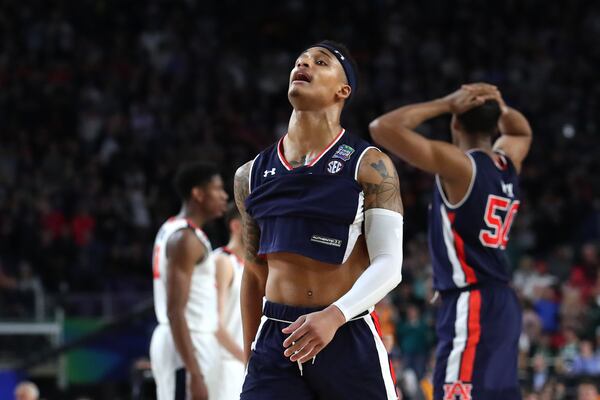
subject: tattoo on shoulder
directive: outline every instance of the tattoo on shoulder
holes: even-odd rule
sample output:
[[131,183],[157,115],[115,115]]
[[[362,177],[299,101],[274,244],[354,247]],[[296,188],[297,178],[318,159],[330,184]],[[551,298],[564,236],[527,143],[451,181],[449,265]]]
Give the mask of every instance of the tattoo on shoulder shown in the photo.
[[390,176],[384,163],[383,160],[380,160],[376,163],[371,163],[370,166],[376,170],[381,176],[383,178],[389,178]]
[[246,260],[254,264],[262,265],[266,265],[266,262],[258,256],[260,234],[260,230],[253,218],[247,214],[245,207],[245,201],[249,193],[249,175],[251,171],[252,162],[248,162],[238,169],[235,176],[234,191],[235,202],[242,217],[242,239],[245,249],[245,256]]
[[[363,189],[365,197],[365,201],[364,205],[365,209],[376,208],[384,208],[393,211],[402,213],[403,209],[400,191],[400,186],[398,174],[389,160],[390,165],[386,167],[386,162],[381,158],[369,163],[367,168],[372,168],[376,173],[377,178],[362,182]],[[368,174],[372,176],[375,174]]]

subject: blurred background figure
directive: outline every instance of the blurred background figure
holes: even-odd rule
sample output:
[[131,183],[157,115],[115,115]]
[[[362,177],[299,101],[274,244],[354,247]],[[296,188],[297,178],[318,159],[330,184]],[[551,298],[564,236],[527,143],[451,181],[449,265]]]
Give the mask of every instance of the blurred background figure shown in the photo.
[[600,400],[600,395],[598,389],[598,380],[587,380],[580,383],[577,388],[577,400]]
[[241,217],[236,205],[232,202],[228,206],[225,215],[225,221],[229,231],[229,241],[225,246],[215,249],[213,253],[215,259],[218,314],[219,314],[219,324],[216,335],[221,347],[221,370],[220,375],[221,383],[216,400],[239,400],[245,373],[245,361],[243,349],[243,338],[240,299],[240,293],[244,262],[244,256],[245,248],[242,242],[242,224]]
[[38,400],[40,395],[38,387],[35,383],[29,381],[25,381],[18,384],[15,390],[15,400]]

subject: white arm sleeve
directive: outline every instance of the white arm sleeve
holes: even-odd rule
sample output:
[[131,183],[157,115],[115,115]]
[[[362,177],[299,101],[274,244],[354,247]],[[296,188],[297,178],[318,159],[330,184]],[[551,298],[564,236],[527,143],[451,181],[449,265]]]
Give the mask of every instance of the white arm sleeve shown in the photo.
[[376,208],[365,211],[365,236],[371,264],[356,281],[350,290],[333,304],[339,308],[347,321],[373,306],[400,283],[402,276],[401,270],[403,255],[402,249],[403,229],[403,216],[396,212],[380,208]]

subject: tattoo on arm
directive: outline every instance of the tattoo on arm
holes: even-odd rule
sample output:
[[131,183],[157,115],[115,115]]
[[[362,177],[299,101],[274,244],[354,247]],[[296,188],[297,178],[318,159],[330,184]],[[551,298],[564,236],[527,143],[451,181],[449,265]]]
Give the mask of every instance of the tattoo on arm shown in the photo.
[[384,208],[393,211],[402,213],[403,209],[400,191],[400,185],[398,175],[393,165],[387,156],[385,162],[381,153],[377,155],[371,155],[370,160],[365,160],[369,164],[364,166],[364,174],[367,178],[362,180],[362,184],[365,197],[365,201],[364,206],[365,210],[372,208]]
[[234,186],[234,193],[235,201],[242,218],[242,238],[245,248],[245,257],[248,262],[260,265],[266,265],[266,261],[257,255],[259,249],[260,231],[258,226],[254,220],[247,213],[245,207],[245,201],[249,193],[249,175],[251,170],[252,160],[239,168],[236,172]]

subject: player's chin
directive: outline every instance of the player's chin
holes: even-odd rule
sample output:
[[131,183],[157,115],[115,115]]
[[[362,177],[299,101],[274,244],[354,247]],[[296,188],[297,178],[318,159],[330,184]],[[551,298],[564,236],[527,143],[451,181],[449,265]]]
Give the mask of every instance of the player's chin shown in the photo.
[[215,210],[214,209],[213,214],[212,212],[213,218],[220,218],[224,216],[225,214],[225,210],[220,208]]
[[314,106],[313,102],[317,96],[308,88],[291,85],[288,91],[288,98],[291,104],[298,110],[309,109]]

